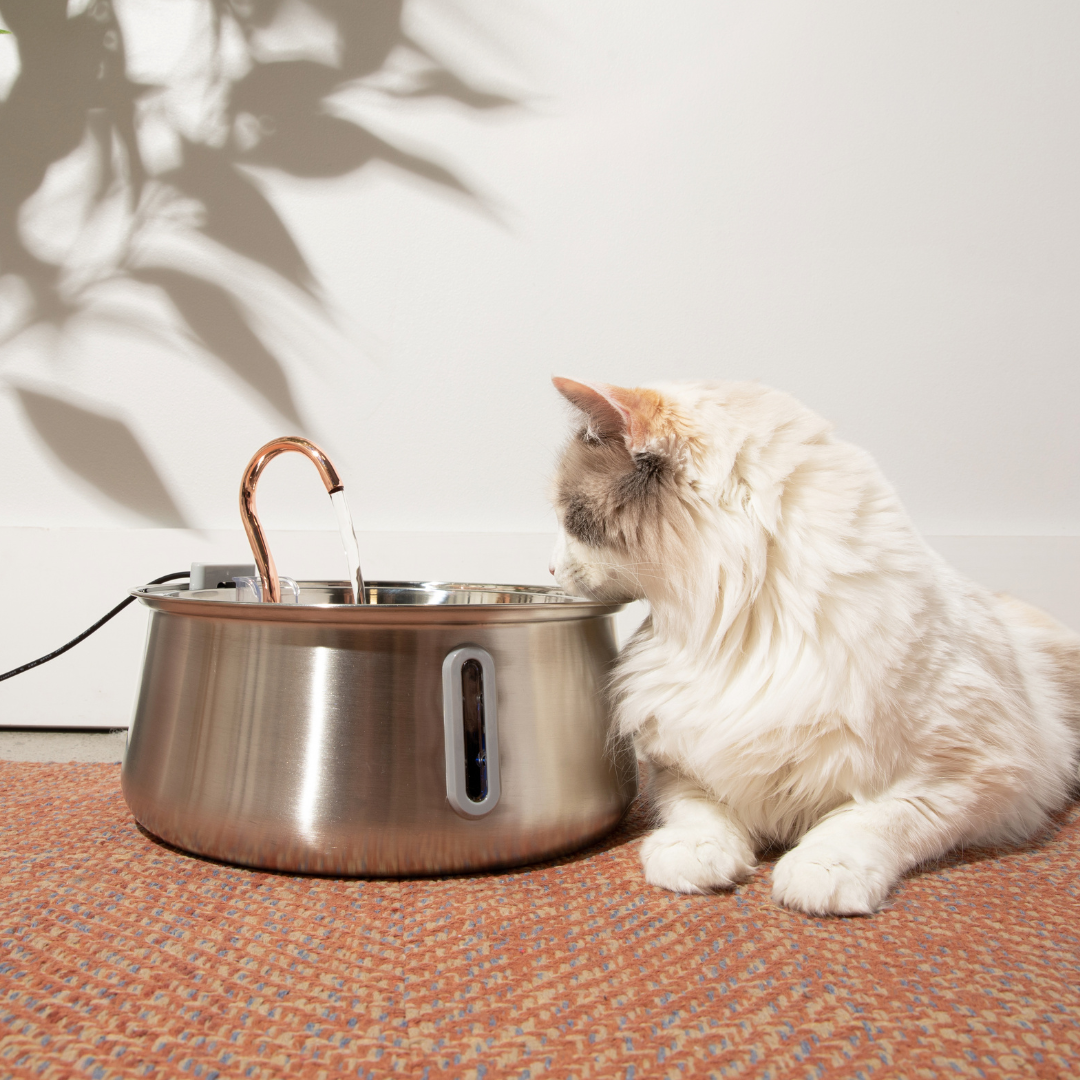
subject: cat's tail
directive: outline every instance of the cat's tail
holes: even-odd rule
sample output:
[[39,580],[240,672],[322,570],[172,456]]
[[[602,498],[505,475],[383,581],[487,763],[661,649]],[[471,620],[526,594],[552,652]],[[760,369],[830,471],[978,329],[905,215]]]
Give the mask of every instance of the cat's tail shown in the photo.
[[1080,784],[1080,635],[1062,624],[1042,610],[1005,594],[997,594],[996,599],[1010,622],[1023,628],[1029,639],[1043,659],[1043,668],[1053,687],[1058,704],[1058,714],[1073,733],[1076,750],[1077,780]]

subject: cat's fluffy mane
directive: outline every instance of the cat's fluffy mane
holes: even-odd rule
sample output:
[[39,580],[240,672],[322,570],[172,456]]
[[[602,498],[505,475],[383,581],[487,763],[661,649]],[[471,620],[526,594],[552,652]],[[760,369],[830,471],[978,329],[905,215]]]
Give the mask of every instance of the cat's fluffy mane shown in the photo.
[[628,389],[556,379],[557,388],[581,411],[580,425],[562,455],[553,496],[562,524],[554,562],[559,584],[598,599],[648,599],[651,614],[620,656],[615,683],[617,721],[654,769],[654,794],[664,826],[642,846],[646,877],[658,884],[689,892],[730,885],[752,871],[755,852],[772,843],[799,843],[777,866],[774,891],[779,901],[812,912],[871,912],[905,869],[954,847],[1031,836],[1070,795],[1080,755],[1080,638],[1033,608],[992,594],[954,573],[921,539],[869,455],[835,437],[826,422],[785,394],[755,384],[695,383]]

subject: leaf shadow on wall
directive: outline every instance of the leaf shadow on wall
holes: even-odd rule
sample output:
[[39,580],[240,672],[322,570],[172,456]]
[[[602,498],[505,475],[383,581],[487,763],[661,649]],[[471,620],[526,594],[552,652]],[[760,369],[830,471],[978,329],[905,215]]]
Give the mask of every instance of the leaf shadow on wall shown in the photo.
[[[165,12],[163,5],[122,4],[118,12],[110,0],[0,0],[0,13],[18,45],[21,71],[0,111],[0,365],[4,346],[42,324],[67,332],[89,317],[173,339],[216,359],[255,407],[269,410],[302,434],[309,427],[290,384],[289,367],[309,361],[284,339],[304,340],[304,319],[332,325],[331,313],[301,250],[248,167],[274,169],[301,178],[338,178],[379,160],[478,203],[483,201],[445,166],[392,145],[334,109],[333,95],[375,75],[384,99],[441,98],[478,111],[515,104],[471,86],[409,38],[402,25],[402,0],[176,0],[166,8],[185,19],[166,35],[146,21]],[[118,402],[72,397],[63,369],[54,361],[55,377],[29,391],[6,379],[30,425],[60,463],[112,500],[164,526],[187,522]],[[157,67],[139,58],[148,40],[158,48]],[[274,332],[289,316],[297,320],[294,334]]]
[[23,387],[16,387],[15,392],[30,422],[62,464],[116,502],[161,526],[182,527],[186,525],[183,515],[140,444],[123,421]]

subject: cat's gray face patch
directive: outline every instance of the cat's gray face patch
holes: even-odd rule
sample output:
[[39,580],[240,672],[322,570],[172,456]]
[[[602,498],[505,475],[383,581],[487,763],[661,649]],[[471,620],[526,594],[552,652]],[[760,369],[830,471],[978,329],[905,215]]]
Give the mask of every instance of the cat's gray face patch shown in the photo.
[[602,546],[607,538],[603,519],[589,500],[578,494],[574,494],[567,497],[562,513],[564,527],[571,536],[588,546]]
[[668,461],[659,454],[648,452],[631,455],[622,436],[603,436],[583,427],[577,431],[564,450],[555,484],[555,505],[567,533],[581,543],[594,548],[606,547],[624,552],[637,548],[661,527],[666,502],[678,499],[673,471]]
[[618,494],[626,501],[643,498],[654,494],[663,481],[665,471],[669,468],[665,460],[655,453],[645,452],[633,456],[634,469],[620,478],[618,486]]

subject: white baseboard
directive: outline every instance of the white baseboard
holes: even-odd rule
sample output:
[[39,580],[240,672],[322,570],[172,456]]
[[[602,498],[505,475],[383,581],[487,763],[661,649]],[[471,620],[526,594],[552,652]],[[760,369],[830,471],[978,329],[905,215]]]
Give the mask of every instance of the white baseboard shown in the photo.
[[[122,599],[127,589],[168,572],[187,569],[192,561],[249,562],[248,547],[241,530],[202,533],[167,529],[68,529],[0,528],[0,673],[50,651],[75,636]],[[147,617],[141,605],[134,605],[65,656],[0,684],[0,727],[120,728],[129,725],[140,671]],[[547,568],[553,537],[543,533],[361,533],[359,537],[365,576],[381,580],[423,579],[548,584]],[[1080,631],[1080,537],[937,536],[929,539],[958,569],[995,590],[1007,591],[1044,609]],[[281,573],[297,578],[345,578],[344,556],[335,532],[274,532],[270,539]],[[642,605],[633,605],[619,622],[624,637],[642,617]]]

